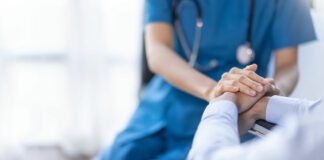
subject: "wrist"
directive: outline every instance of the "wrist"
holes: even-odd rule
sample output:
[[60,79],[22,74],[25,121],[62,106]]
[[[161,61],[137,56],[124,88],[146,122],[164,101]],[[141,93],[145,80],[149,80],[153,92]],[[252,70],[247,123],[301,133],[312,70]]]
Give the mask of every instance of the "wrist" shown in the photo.
[[283,90],[279,89],[279,94],[277,95],[282,96],[286,97],[287,95]]
[[261,119],[265,119],[266,117],[266,111],[267,107],[270,97],[264,97],[261,99],[253,106],[252,111],[252,118],[253,116],[255,120]]
[[229,92],[227,92],[217,97],[213,98],[210,102],[221,101],[228,101],[233,102],[236,106],[237,104],[237,98],[236,94]]
[[202,93],[202,95],[203,99],[207,101],[208,102],[212,101],[215,97],[214,95],[214,91],[217,86],[217,85],[216,81],[215,83],[211,84],[206,87],[205,88]]

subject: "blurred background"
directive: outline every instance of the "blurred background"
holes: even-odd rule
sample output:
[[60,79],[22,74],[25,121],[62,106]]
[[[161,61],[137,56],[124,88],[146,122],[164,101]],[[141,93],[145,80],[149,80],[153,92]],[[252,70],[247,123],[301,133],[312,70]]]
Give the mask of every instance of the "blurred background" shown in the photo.
[[[23,159],[45,159],[49,160],[88,159],[102,150],[110,144],[116,134],[124,127],[135,108],[139,97],[141,55],[142,51],[143,17],[144,0],[0,0],[0,160]],[[300,81],[297,88],[292,96],[301,98],[316,99],[324,97],[324,29],[324,0],[312,0],[312,14],[318,38],[317,42],[307,44],[301,47],[299,56],[301,75]]]

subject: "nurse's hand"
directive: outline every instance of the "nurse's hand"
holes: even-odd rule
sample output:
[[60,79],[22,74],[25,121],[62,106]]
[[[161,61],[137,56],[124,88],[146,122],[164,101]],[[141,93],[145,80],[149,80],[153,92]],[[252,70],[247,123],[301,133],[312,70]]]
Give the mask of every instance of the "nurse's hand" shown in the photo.
[[272,78],[266,78],[267,81],[269,81],[267,82],[271,84],[272,90],[267,93],[267,96],[279,95],[284,96],[284,94],[282,92],[277,86],[274,79]]
[[264,90],[253,97],[247,95],[239,92],[240,93],[233,93],[227,92],[216,98],[211,102],[219,100],[226,100],[231,101],[235,103],[237,107],[239,115],[238,120],[238,127],[240,135],[244,134],[252,127],[256,120],[261,119],[265,119],[265,112],[268,101],[268,97],[264,95],[266,95],[272,92],[274,92],[274,87],[270,84],[266,84],[268,85],[264,85]]
[[253,106],[263,97],[267,94],[267,93],[272,92],[273,89],[271,85],[267,84],[268,85],[264,85],[264,90],[262,92],[258,92],[256,96],[252,97],[242,93],[241,92],[237,93],[236,94],[237,98],[236,103],[237,104],[239,113],[241,113],[252,110],[253,109],[252,106]]
[[258,101],[270,91],[272,90],[272,89],[271,85],[265,85],[263,91],[259,93],[257,93],[257,95],[253,97],[247,95],[239,92],[237,93],[235,93],[227,92],[217,97],[211,101],[212,104],[214,100],[215,101],[226,100],[231,101],[237,105],[238,112],[239,114],[243,113],[252,109],[251,107],[255,105]]
[[258,65],[254,64],[243,69],[235,68],[235,67],[230,70],[230,71],[223,74],[221,79],[218,83],[216,87],[214,87],[210,95],[210,99],[212,99],[226,92],[233,92],[231,93],[240,92],[250,96],[256,96],[257,94],[258,93],[263,92],[264,88],[263,85],[269,85],[269,81],[256,74],[255,71],[257,70],[257,66]]

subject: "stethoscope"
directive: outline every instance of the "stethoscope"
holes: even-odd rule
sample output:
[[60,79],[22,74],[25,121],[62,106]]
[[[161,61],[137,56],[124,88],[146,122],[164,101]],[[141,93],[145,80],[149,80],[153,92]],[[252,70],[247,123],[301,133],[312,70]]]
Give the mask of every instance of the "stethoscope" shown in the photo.
[[[173,15],[175,30],[179,38],[180,44],[184,51],[185,55],[189,62],[190,66],[203,71],[214,69],[219,65],[217,59],[213,59],[206,65],[200,65],[197,61],[199,50],[201,38],[201,32],[204,24],[202,20],[202,12],[201,7],[198,0],[174,0],[173,9]],[[191,50],[187,40],[184,33],[183,28],[179,19],[178,10],[181,6],[186,3],[190,3],[191,2],[195,8],[196,12],[196,25],[192,49]],[[250,4],[249,19],[245,44],[242,45],[237,48],[236,57],[237,61],[242,65],[246,65],[252,62],[255,57],[255,53],[251,46],[251,37],[253,20],[254,8],[254,0],[250,0]]]

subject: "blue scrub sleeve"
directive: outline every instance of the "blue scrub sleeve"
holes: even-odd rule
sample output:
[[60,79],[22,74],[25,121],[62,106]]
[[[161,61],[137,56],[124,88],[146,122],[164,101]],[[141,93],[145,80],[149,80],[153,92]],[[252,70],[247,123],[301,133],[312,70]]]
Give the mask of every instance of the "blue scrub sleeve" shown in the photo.
[[274,50],[282,48],[292,47],[296,47],[300,44],[315,40],[316,40],[316,36],[312,19],[310,13],[310,8],[308,0],[277,0],[277,5],[271,33],[272,49]]
[[160,22],[167,23],[171,24],[173,20],[172,19],[172,0],[145,0],[145,22],[146,24],[156,22]]

